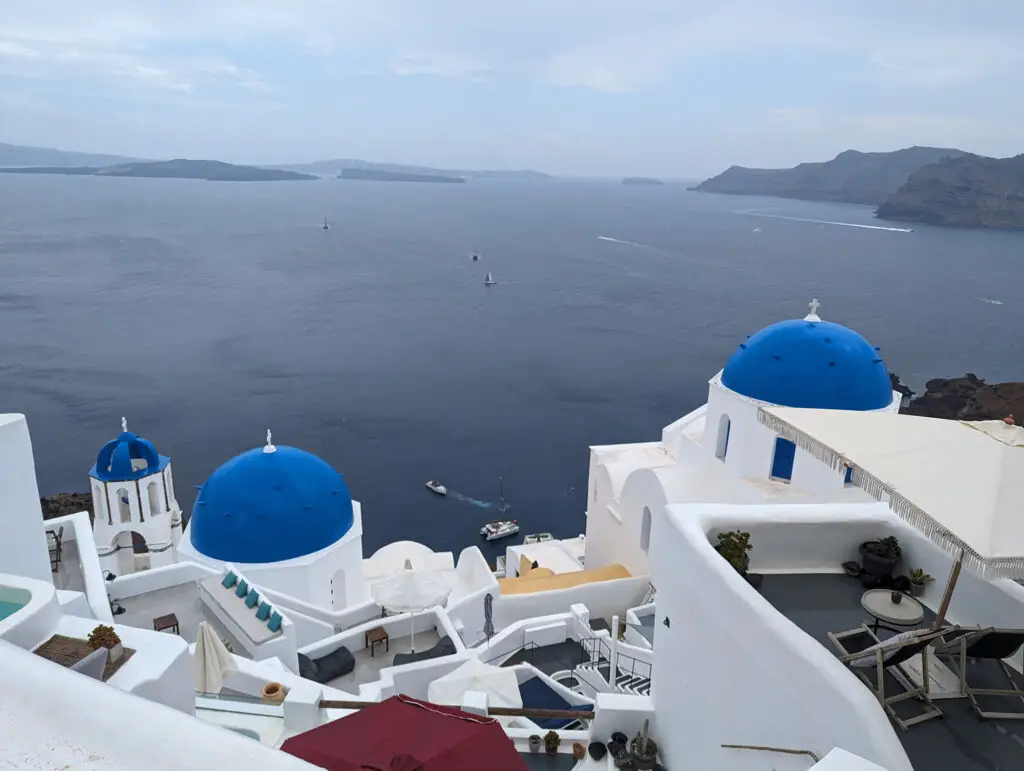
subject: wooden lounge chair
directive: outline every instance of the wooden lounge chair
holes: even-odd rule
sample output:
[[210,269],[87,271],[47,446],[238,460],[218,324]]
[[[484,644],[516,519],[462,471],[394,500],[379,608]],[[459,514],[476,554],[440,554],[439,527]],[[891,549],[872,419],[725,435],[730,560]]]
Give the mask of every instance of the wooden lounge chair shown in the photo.
[[[938,630],[922,629],[902,633],[881,641],[866,623],[855,629],[838,633],[829,633],[829,638],[839,651],[841,660],[849,666],[871,690],[894,722],[902,729],[929,719],[942,716],[942,711],[930,700],[927,690],[927,655],[922,657],[923,676],[921,685],[915,685],[911,677],[902,665],[915,656],[926,652],[931,642],[949,633],[949,629]],[[910,699],[918,700],[924,709],[921,714],[910,717],[900,717],[892,706]],[[891,690],[893,680],[903,691],[889,695],[887,687]],[[873,677],[868,677],[871,670],[875,671]],[[891,679],[887,683],[887,674]]]
[[[941,645],[936,645],[936,655],[947,658],[959,676],[961,693],[969,699],[975,712],[983,719],[1024,719],[1024,691],[1017,684],[1004,660],[1014,655],[1024,644],[1024,629],[1001,629],[989,627],[976,629],[962,630],[957,634],[944,637]],[[968,682],[968,666],[982,661],[991,662],[988,668],[993,671],[998,667],[1010,687],[1004,689],[975,687]],[[1022,710],[1013,712],[984,711],[978,702],[977,696],[1008,697],[1021,701]]]

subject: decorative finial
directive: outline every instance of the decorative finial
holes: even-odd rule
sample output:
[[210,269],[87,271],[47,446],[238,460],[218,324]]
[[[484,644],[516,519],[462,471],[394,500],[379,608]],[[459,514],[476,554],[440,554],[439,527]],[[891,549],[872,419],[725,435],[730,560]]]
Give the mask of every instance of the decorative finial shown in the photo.
[[272,436],[271,431],[272,430],[268,429],[266,435],[266,445],[263,452],[266,453],[271,453],[276,452],[276,447],[272,443]]
[[126,417],[122,417],[121,422],[122,432],[127,432],[128,430]]
[[820,304],[817,298],[813,298],[809,305],[809,313],[804,319],[808,321],[819,321],[821,320],[817,313],[818,309],[820,308]]

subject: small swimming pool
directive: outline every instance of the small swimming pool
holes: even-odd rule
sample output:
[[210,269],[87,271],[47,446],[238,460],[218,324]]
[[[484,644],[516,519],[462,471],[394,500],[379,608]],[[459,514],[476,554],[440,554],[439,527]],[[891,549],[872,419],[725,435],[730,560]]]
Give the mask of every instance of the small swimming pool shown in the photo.
[[31,599],[31,593],[27,590],[15,587],[4,586],[0,586],[0,621],[4,620],[27,605]]

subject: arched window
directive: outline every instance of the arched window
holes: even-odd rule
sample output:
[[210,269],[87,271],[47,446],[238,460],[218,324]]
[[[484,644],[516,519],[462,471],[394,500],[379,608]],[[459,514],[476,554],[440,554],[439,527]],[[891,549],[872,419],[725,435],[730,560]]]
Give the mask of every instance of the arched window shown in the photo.
[[792,477],[796,447],[794,443],[780,437],[775,440],[771,472],[771,478],[779,480],[790,481]]
[[151,481],[147,487],[147,494],[150,511],[150,516],[155,516],[163,511],[159,487],[155,481]]
[[131,523],[131,509],[130,494],[128,490],[124,488],[119,488],[116,493],[117,504],[121,523]]
[[95,485],[92,492],[94,512],[95,518],[101,520],[104,518],[108,519],[108,525],[112,525],[111,514],[107,505],[105,488],[101,485]]
[[727,454],[731,422],[729,416],[723,413],[719,420],[716,448],[715,454],[717,458],[725,460]]
[[640,547],[644,553],[648,553],[649,549],[650,541],[652,518],[650,508],[644,507],[642,515],[641,531],[640,536]]

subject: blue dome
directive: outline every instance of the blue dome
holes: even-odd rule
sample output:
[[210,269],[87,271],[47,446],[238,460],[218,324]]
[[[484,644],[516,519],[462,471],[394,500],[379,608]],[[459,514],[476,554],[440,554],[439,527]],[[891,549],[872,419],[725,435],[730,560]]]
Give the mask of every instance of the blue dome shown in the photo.
[[153,443],[124,429],[118,437],[105,444],[99,452],[95,463],[88,474],[98,480],[105,482],[130,481],[161,472],[167,465],[170,459],[158,453]]
[[857,410],[864,411],[884,408],[892,402],[892,386],[887,369],[877,349],[856,332],[835,323],[805,319],[783,321],[764,328],[741,344],[726,364],[721,379],[723,385],[742,395],[776,405],[807,408]]
[[218,560],[241,563],[272,563],[308,555],[332,545],[348,533],[354,522],[352,500],[344,480],[330,465],[313,454],[289,446],[248,450],[220,466],[200,489],[189,525],[191,543],[203,555]]

